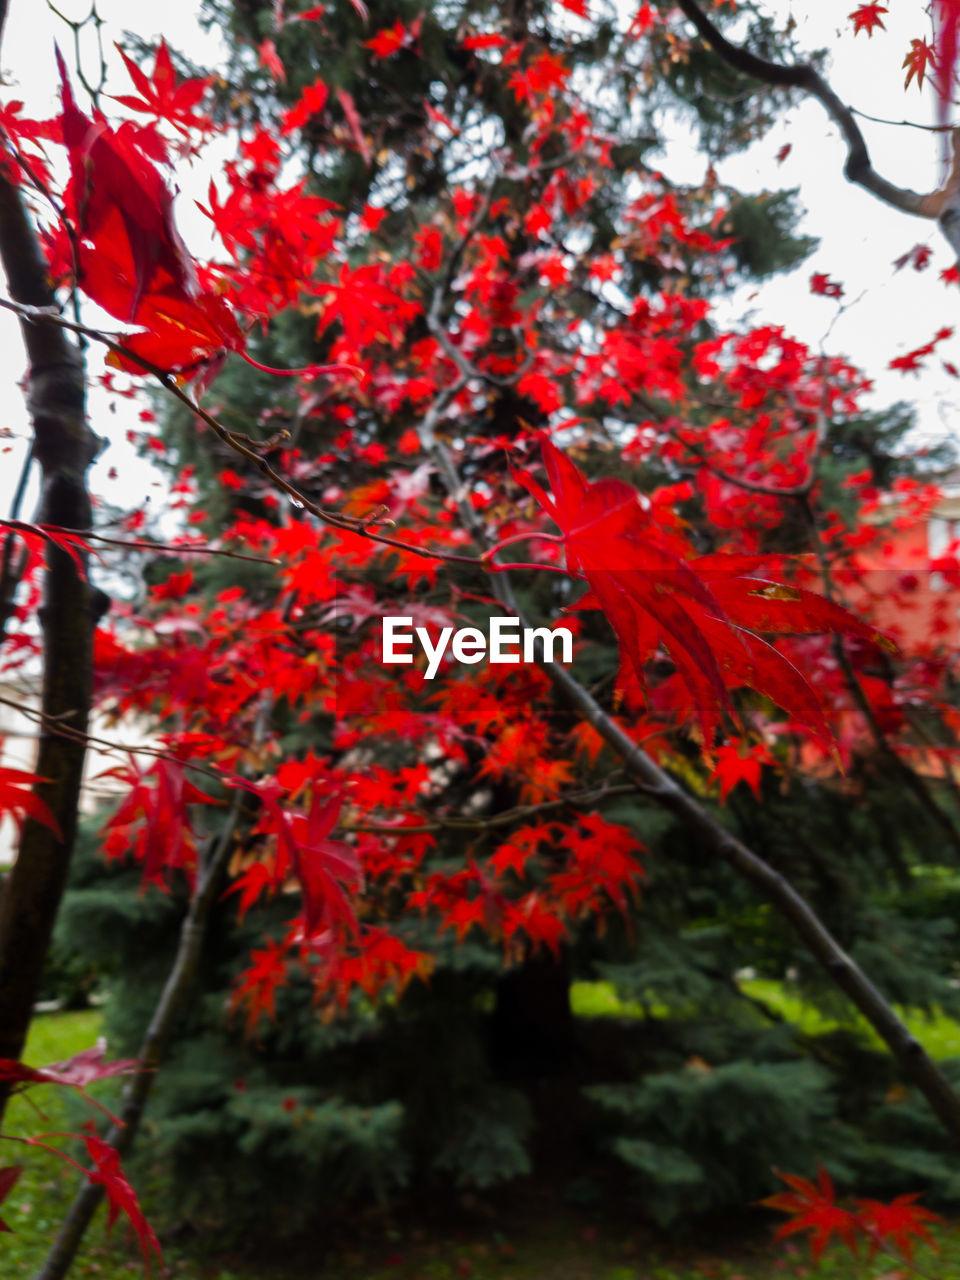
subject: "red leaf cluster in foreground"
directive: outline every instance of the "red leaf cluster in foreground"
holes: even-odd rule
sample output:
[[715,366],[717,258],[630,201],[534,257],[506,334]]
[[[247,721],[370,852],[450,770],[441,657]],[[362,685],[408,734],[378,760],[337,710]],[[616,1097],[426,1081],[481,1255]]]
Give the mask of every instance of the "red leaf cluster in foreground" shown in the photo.
[[[10,1135],[0,1134],[0,1139],[4,1138],[40,1148],[58,1156],[76,1168],[92,1182],[103,1185],[108,1205],[108,1230],[121,1214],[129,1221],[140,1246],[146,1273],[150,1273],[151,1253],[162,1263],[162,1255],[156,1235],[144,1216],[135,1192],[124,1174],[117,1151],[95,1133],[89,1124],[87,1132],[52,1134],[12,1139]],[[66,1060],[40,1068],[32,1068],[19,1061],[0,1059],[0,1083],[20,1092],[39,1083],[75,1088],[94,1106],[106,1110],[86,1093],[86,1088],[96,1081],[143,1070],[143,1064],[133,1060],[105,1061],[105,1046],[103,1042]],[[49,1138],[68,1139],[83,1142],[93,1167],[86,1170],[67,1152],[49,1142]],[[22,1166],[0,1167],[0,1206],[10,1194],[22,1171]],[[0,1218],[0,1231],[10,1231],[10,1227]]]
[[927,1225],[941,1220],[937,1215],[919,1205],[915,1194],[901,1195],[889,1203],[866,1199],[855,1200],[853,1209],[837,1204],[833,1183],[825,1169],[821,1168],[816,1181],[777,1171],[778,1175],[789,1189],[762,1200],[764,1206],[788,1214],[790,1219],[776,1230],[778,1240],[799,1233],[808,1233],[812,1256],[817,1263],[835,1237],[857,1257],[860,1243],[866,1242],[871,1259],[881,1249],[897,1251],[908,1263],[912,1261],[915,1243],[919,1240],[935,1246]]

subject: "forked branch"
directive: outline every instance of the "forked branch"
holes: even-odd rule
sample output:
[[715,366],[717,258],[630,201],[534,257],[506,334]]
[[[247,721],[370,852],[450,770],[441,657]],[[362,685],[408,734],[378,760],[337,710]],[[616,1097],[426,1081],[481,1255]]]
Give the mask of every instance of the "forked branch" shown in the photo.
[[844,172],[847,179],[861,186],[891,207],[913,215],[937,220],[952,248],[960,255],[960,130],[954,130],[952,136],[952,161],[950,173],[944,185],[933,192],[921,194],[890,182],[874,169],[864,137],[851,108],[845,105],[817,69],[807,62],[788,65],[773,62],[727,40],[695,0],[677,0],[678,6],[695,27],[704,43],[735,70],[771,86],[804,91],[818,100],[841,131],[848,149]]

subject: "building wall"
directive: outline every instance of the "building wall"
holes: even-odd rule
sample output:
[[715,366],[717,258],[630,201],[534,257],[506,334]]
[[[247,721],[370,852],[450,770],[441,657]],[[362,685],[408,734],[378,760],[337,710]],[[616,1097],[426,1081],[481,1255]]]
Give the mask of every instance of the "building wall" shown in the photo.
[[941,572],[931,569],[931,561],[960,553],[960,500],[959,496],[945,498],[930,517],[889,530],[880,549],[863,553],[861,559],[867,570],[860,581],[843,584],[845,597],[854,611],[868,596],[873,610],[872,617],[880,629],[893,635],[906,653],[923,653],[935,648],[948,655],[960,648],[960,573]]

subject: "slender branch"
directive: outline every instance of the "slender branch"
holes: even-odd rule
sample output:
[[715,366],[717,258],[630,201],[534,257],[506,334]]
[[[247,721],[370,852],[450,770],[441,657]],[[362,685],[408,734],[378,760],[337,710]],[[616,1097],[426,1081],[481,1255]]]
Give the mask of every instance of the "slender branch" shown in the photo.
[[484,818],[435,818],[428,822],[414,826],[382,823],[378,824],[344,824],[340,829],[346,832],[369,833],[406,837],[412,834],[423,834],[445,830],[485,831],[522,822],[533,816],[575,805],[597,804],[615,796],[637,793],[637,784],[631,783],[607,786],[597,790],[571,793],[543,803],[517,806]]
[[529,355],[513,374],[506,376],[495,375],[478,367],[469,358],[452,340],[444,325],[432,315],[428,315],[427,320],[429,330],[445,353],[453,362],[464,377],[487,383],[499,388],[506,388],[516,385],[524,375],[534,367],[536,360],[535,354]]
[[[100,330],[65,319],[55,305],[34,306],[0,298],[0,307],[19,315],[28,327],[49,325],[87,336],[127,360],[131,360],[152,376],[169,392],[210,428],[223,443],[253,464],[278,489],[289,497],[301,508],[327,525],[380,544],[410,553],[421,558],[483,566],[478,557],[469,557],[422,547],[373,531],[369,520],[341,515],[322,508],[272,467],[267,460],[238,433],[229,430],[190,396],[170,372],[129,350],[114,338]],[[434,421],[467,383],[461,379],[440,392],[434,403]]]
[[168,761],[208,777],[219,783],[230,783],[233,779],[232,775],[189,760],[184,759],[172,752],[148,746],[133,746],[118,741],[102,738],[87,732],[81,732],[68,722],[73,718],[73,710],[68,710],[55,717],[22,702],[0,696],[0,706],[7,706],[41,727],[48,733],[87,747],[103,748],[102,753],[117,752],[127,756],[141,755],[150,758]]
[[893,127],[908,127],[932,133],[951,133],[959,126],[955,123],[939,124],[925,124],[918,122],[906,120],[897,121],[872,115],[857,108],[850,107],[851,112],[855,115],[870,122]]
[[[195,555],[217,556],[249,562],[280,566],[284,562],[272,557],[266,557],[237,552],[224,548],[216,548],[203,543],[195,544],[160,543],[147,540],[127,540],[112,538],[98,533],[91,529],[68,529],[50,526],[45,527],[54,533],[65,533],[91,541],[122,548],[162,552],[180,556]],[[6,523],[0,520],[0,525]]]
[[909,214],[941,220],[957,186],[955,133],[955,164],[947,183],[941,188],[929,194],[920,194],[889,182],[873,169],[865,140],[852,110],[844,104],[820,73],[811,64],[784,65],[759,57],[747,49],[730,43],[694,0],[677,0],[678,6],[695,27],[705,44],[734,69],[774,87],[800,89],[820,101],[843,135],[848,151],[844,173],[849,180],[863,187],[889,205]]
[[[759,893],[789,923],[809,952],[818,960],[832,981],[846,994],[887,1045],[906,1078],[919,1089],[953,1141],[960,1147],[960,1099],[949,1081],[854,960],[843,949],[803,897],[793,887],[786,878],[735,837],[681,787],[614,722],[570,672],[560,664],[541,661],[542,668],[566,699],[606,742],[625,765],[662,806],[676,816],[698,839],[702,849],[724,862],[750,882]],[[526,625],[503,578],[497,580],[493,588],[505,587],[503,602]]]

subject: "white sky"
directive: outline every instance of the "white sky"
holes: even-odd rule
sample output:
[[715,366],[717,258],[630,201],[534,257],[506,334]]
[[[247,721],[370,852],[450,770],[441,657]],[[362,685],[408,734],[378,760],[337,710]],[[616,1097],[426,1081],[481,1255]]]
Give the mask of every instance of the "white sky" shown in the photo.
[[[937,274],[952,262],[935,224],[894,211],[843,179],[844,145],[818,102],[805,101],[789,112],[746,155],[723,162],[720,179],[745,191],[797,186],[806,213],[801,230],[820,239],[820,247],[799,270],[761,285],[742,288],[720,313],[723,323],[777,322],[802,341],[848,357],[875,379],[874,408],[904,398],[917,405],[921,438],[934,439],[958,432],[960,385],[940,368],[943,359],[960,366],[960,333],[940,346],[921,376],[886,371],[889,359],[926,342],[939,328],[960,322],[960,295],[940,282]],[[868,113],[896,120],[931,121],[933,101],[929,90],[901,93],[901,63],[911,38],[929,31],[921,0],[898,0],[884,18],[888,31],[854,38],[847,14],[852,0],[766,0],[766,7],[779,18],[794,16],[801,48],[830,48],[829,80],[842,99]],[[72,34],[41,0],[12,0],[1,52],[6,97],[24,99],[28,114],[43,117],[57,111],[53,43],[57,38],[72,64]],[[198,27],[196,1],[97,0],[112,68],[119,62],[111,43],[129,29],[148,39],[164,35],[169,45],[212,67],[218,61],[219,39]],[[104,394],[94,389],[89,402],[94,431],[112,440],[93,473],[93,490],[119,505],[134,506],[157,482],[124,439],[127,430],[138,426],[136,404],[121,399],[113,408]],[[18,384],[25,366],[16,321],[2,312],[0,326],[0,515],[8,509],[29,428]],[[915,129],[880,126],[861,121],[876,168],[892,182],[926,192],[938,185],[941,176],[937,136]],[[192,197],[205,197],[208,173],[181,171],[178,219],[188,245],[206,248],[205,221],[192,205]],[[678,139],[659,162],[674,180],[700,180],[705,159]],[[919,242],[933,248],[932,264],[923,272],[893,270],[893,261]],[[808,291],[812,272],[824,272],[845,286],[844,306]],[[61,11],[74,18],[89,12],[87,0],[62,0]],[[119,92],[131,91],[122,65],[108,86]],[[774,156],[786,142],[793,149],[779,167]],[[33,494],[23,513],[29,519],[34,505]]]
[[[842,177],[846,148],[820,103],[808,99],[784,116],[762,142],[724,165],[721,177],[744,190],[795,186],[807,212],[801,230],[820,239],[820,248],[797,271],[767,282],[751,302],[752,288],[740,290],[729,312],[736,319],[755,307],[758,319],[784,324],[796,337],[818,347],[834,320],[825,350],[847,355],[874,380],[873,408],[901,399],[911,401],[918,410],[919,436],[934,440],[959,433],[960,383],[941,369],[943,359],[960,367],[960,289],[941,283],[938,274],[954,260],[935,223],[896,211]],[[847,15],[861,0],[767,0],[764,7],[779,18],[794,17],[800,48],[830,50],[827,78],[842,100],[860,111],[892,121],[933,122],[933,91],[912,86],[904,93],[902,62],[913,37],[929,37],[929,21],[919,0],[894,0],[883,20],[888,30],[855,37]],[[875,169],[896,185],[927,193],[942,181],[941,136],[913,128],[878,125],[859,119]],[[926,343],[942,327],[957,327],[956,336],[939,345],[922,375],[887,370],[890,359]],[[845,286],[842,315],[836,302],[808,292],[811,273],[824,272]],[[921,273],[908,266],[895,272],[892,262],[920,242],[934,250],[930,265]],[[775,153],[790,142],[791,154],[778,167]]]
[[[59,112],[58,82],[53,50],[57,41],[72,72],[74,61],[73,32],[41,0],[11,0],[0,53],[4,99],[24,101],[26,115],[44,119]],[[110,70],[108,92],[135,93],[114,45],[128,30],[155,44],[162,35],[173,50],[180,49],[201,65],[215,66],[220,59],[221,42],[217,32],[205,33],[198,23],[199,0],[164,0],[162,6],[142,0],[97,0],[98,12],[104,20],[103,43]],[[88,399],[90,421],[96,434],[111,441],[91,471],[91,491],[118,506],[132,510],[152,495],[161,506],[166,486],[126,439],[127,430],[143,429],[137,414],[145,405],[121,398],[114,399],[97,387],[91,387]],[[26,365],[16,319],[3,311],[0,324],[0,515],[7,514],[30,434],[24,399],[18,386]],[[194,207],[193,198],[205,199],[210,174],[179,168],[176,178],[183,191],[176,204],[178,225],[188,244],[200,253],[209,250],[208,220]],[[70,20],[82,19],[90,10],[89,0],[64,0],[55,7]],[[96,79],[99,60],[92,37],[83,50],[88,78]],[[32,519],[36,502],[37,484],[35,475],[21,518]],[[91,372],[102,371],[102,353],[92,348],[88,353]],[[98,323],[97,309],[85,302],[85,315],[94,326]],[[101,313],[98,317],[107,331],[117,327],[115,320]],[[85,107],[84,96],[73,77],[79,103]],[[10,430],[17,439],[2,438]]]

